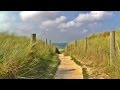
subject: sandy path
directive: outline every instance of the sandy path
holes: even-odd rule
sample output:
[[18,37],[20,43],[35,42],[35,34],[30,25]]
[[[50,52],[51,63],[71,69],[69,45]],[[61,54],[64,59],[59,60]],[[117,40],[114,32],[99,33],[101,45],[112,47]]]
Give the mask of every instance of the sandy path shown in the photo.
[[64,56],[63,54],[59,54],[59,59],[60,57],[61,62],[56,73],[55,78],[56,79],[83,79],[82,70],[82,68],[76,64],[75,63],[73,60],[72,61],[70,56]]

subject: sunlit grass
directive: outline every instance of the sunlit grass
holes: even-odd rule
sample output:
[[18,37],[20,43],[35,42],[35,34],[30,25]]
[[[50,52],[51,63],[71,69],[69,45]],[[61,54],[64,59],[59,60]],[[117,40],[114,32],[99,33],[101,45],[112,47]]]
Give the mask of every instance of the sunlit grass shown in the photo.
[[[109,65],[110,53],[110,43],[109,32],[102,33],[93,35],[89,37],[88,38],[88,48],[86,53],[85,48],[85,39],[79,40],[78,43],[77,47],[74,47],[74,41],[68,44],[68,50],[66,46],[65,51],[65,55],[69,55],[73,56],[72,55],[78,58],[81,63],[86,65],[89,66],[90,66],[91,70],[91,77],[96,77],[113,78],[120,78],[120,58],[118,50],[118,47],[119,46],[120,48],[120,30],[117,30],[116,33],[116,40],[118,44],[119,45],[117,46],[116,44],[116,50],[117,48],[115,61],[113,65],[113,66],[110,67]],[[73,45],[72,46],[72,47],[69,46]]]
[[[0,78],[17,78],[18,76],[21,77],[30,77],[45,78],[53,78],[55,73],[55,71],[59,63],[58,57],[54,50],[53,46],[50,46],[49,43],[46,47],[44,42],[38,39],[35,45],[35,46],[30,45],[30,38],[19,36],[14,35],[10,35],[6,33],[0,33]],[[34,47],[32,51],[31,48],[31,47]],[[34,55],[34,58],[31,56]],[[33,52],[33,54],[30,53]]]

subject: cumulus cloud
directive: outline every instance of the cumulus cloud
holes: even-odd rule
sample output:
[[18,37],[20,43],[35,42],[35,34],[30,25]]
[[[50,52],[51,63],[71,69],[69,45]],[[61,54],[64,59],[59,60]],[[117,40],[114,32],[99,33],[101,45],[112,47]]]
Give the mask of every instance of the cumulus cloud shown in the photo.
[[[77,14],[79,15],[73,18],[75,19],[71,20],[68,20],[68,17],[64,16],[59,16],[60,12],[52,11],[37,11],[31,12],[23,11],[25,12],[21,12],[20,15],[23,21],[31,21],[37,24],[36,27],[39,26],[39,28],[35,30],[37,31],[35,32],[39,32],[44,34],[40,36],[43,37],[48,37],[53,40],[55,41],[55,39],[61,39],[59,38],[63,39],[60,36],[66,35],[64,37],[64,39],[70,39],[72,40],[73,38],[75,39],[77,37],[82,37],[88,34],[95,32],[100,31],[101,27],[102,27],[101,23],[100,23],[96,21],[102,20],[111,16],[112,16],[112,12],[104,11],[94,11]],[[71,38],[71,34],[73,37]],[[53,34],[55,35],[52,35]]]
[[22,20],[27,21],[41,22],[45,20],[52,19],[53,19],[57,16],[60,11],[22,11],[21,10],[20,15],[22,19]]
[[10,28],[12,24],[13,24],[13,26],[16,21],[16,17],[15,17],[8,11],[0,11],[0,31],[7,31],[9,28],[9,31],[11,31]]
[[84,33],[88,32],[88,30],[84,29],[82,33]]
[[67,17],[65,16],[59,16],[60,11],[24,11],[20,12],[20,15],[23,21],[29,21],[36,22],[37,25],[39,23],[40,28],[49,31],[47,30],[54,29],[58,29],[62,31],[73,30],[77,29],[84,25],[85,24],[89,24],[89,22],[94,21],[101,20],[107,17],[110,17],[112,14],[112,12],[104,11],[93,11],[86,13],[80,13],[77,17],[70,21],[67,21]]
[[83,14],[79,14],[77,18],[75,18],[75,21],[78,22],[85,22],[98,20],[103,19],[112,15],[112,12],[104,11],[92,11],[89,13]]
[[19,19],[20,21],[18,23],[18,17],[16,17],[12,15],[10,17],[9,13],[11,12],[0,12],[0,30],[2,26],[3,27],[7,27],[5,28],[9,30],[9,31],[17,33],[23,35],[29,35],[32,33],[37,33],[37,36],[41,39],[49,38],[49,39],[53,40],[53,42],[61,41],[65,42],[66,41],[70,41],[79,38],[83,37],[91,33],[97,32],[101,30],[102,24],[103,23],[98,21],[104,20],[109,17],[111,17],[113,13],[112,12],[104,11],[98,11],[80,12],[76,15],[78,16],[71,17],[73,18],[71,20],[69,15],[68,17],[68,14],[63,14],[69,12],[55,11],[23,11],[19,12],[19,13]]
[[112,12],[102,11],[92,11],[88,13],[84,13],[82,14],[80,13],[76,18],[72,20],[67,22],[68,23],[62,23],[59,28],[61,28],[62,31],[71,30],[75,30],[81,27],[85,27],[83,26],[86,25],[85,28],[88,24],[89,27],[89,24],[92,24],[90,23],[94,21],[95,22],[99,20],[101,20],[108,17],[112,16]]
[[19,13],[21,14],[20,15],[23,20],[29,19],[34,16],[35,16],[41,12],[35,11],[23,11]]
[[63,16],[59,16],[61,17],[54,19],[56,20],[50,20],[44,21],[41,23],[41,27],[45,29],[55,28],[59,27],[60,24],[65,22],[67,19],[67,17]]

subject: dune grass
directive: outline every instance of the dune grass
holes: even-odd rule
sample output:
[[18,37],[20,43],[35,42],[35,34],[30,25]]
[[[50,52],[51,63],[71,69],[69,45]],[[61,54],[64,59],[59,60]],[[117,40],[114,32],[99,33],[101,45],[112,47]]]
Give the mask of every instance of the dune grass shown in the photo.
[[75,41],[69,43],[65,49],[65,55],[69,55],[74,56],[77,58],[78,58],[79,62],[80,62],[85,65],[89,67],[90,68],[90,72],[89,73],[92,79],[93,78],[97,78],[101,77],[106,78],[120,78],[120,57],[118,47],[120,47],[120,30],[118,30],[120,29],[116,30],[116,43],[117,41],[116,48],[116,57],[113,65],[111,66],[109,66],[110,52],[110,45],[109,32],[102,33],[98,34],[94,34],[94,35],[88,37],[87,41],[88,45],[87,47],[87,51],[85,51],[85,39],[78,40],[77,46],[75,48]]
[[55,52],[54,48],[48,44],[47,47],[44,42],[38,39],[35,45],[31,45],[30,42],[30,38],[29,38],[22,36],[11,35],[6,33],[0,33],[0,78],[3,79],[3,78],[8,79],[21,77],[25,77],[27,78],[32,77],[36,78],[45,79],[54,78],[54,75],[56,71],[57,67],[59,63],[58,56]]

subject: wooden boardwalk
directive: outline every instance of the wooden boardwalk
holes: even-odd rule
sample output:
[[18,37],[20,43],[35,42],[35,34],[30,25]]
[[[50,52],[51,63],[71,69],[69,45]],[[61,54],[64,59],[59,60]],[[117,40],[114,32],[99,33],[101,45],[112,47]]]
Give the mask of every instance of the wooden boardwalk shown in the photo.
[[56,73],[55,78],[56,79],[83,79],[82,70],[82,68],[76,64],[75,63],[73,60],[72,61],[70,56],[64,56],[63,54],[59,54],[59,59],[60,57],[61,62]]

